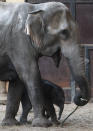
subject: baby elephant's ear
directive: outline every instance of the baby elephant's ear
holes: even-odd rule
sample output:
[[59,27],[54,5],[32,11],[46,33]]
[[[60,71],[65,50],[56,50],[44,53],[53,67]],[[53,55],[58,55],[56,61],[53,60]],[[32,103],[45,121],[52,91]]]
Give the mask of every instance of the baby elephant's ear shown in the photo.
[[38,10],[39,11],[34,11],[28,14],[28,16],[26,22],[25,28],[26,34],[30,36],[33,43],[36,48],[39,47],[37,48],[41,47],[42,43],[42,41],[44,33],[44,24],[42,14],[44,11]]

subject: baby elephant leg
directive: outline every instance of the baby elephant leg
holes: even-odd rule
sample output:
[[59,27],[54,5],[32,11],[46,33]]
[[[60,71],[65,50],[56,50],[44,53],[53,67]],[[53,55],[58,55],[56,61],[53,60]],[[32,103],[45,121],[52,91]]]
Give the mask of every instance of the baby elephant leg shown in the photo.
[[22,106],[23,112],[22,110],[22,114],[20,118],[20,121],[22,124],[27,123],[27,118],[28,114],[32,108],[32,105],[28,96],[26,89],[24,87],[24,92],[21,99]]
[[18,80],[12,82],[12,80],[9,84],[9,87],[7,99],[6,112],[4,120],[2,121],[2,125],[16,125],[20,123],[15,119],[15,117],[16,115],[19,107],[20,101],[22,95],[23,89],[22,82],[21,84],[20,80],[16,79]]
[[49,117],[50,115],[52,123],[56,124],[60,124],[59,123],[57,119],[57,116],[55,110],[55,109],[52,103],[48,103],[46,109],[46,118],[48,116]]

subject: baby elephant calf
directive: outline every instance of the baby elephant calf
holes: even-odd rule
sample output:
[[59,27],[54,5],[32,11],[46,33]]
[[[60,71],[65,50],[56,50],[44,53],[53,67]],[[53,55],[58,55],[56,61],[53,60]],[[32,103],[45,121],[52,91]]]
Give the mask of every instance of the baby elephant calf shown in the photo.
[[[47,118],[51,117],[51,119],[53,123],[57,123],[58,121],[61,117],[64,107],[64,103],[65,99],[64,92],[62,88],[47,80],[42,80],[43,88],[43,92],[45,101],[45,105],[43,109],[43,112],[42,112],[45,117]],[[32,108],[32,106],[28,96],[26,90],[25,90],[21,100],[23,110],[20,120],[21,123],[23,123],[27,122],[27,117],[29,112]],[[57,118],[54,106],[52,105],[54,104],[60,108],[58,120],[57,119]]]

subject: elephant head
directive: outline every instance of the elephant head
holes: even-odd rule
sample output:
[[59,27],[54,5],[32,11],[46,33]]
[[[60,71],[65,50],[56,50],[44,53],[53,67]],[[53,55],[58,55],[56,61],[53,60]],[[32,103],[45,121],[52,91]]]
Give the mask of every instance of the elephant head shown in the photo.
[[50,3],[46,3],[42,4],[42,7],[39,3],[37,6],[37,10],[35,10],[29,13],[25,24],[26,34],[30,36],[32,44],[32,45],[35,49],[37,53],[46,56],[51,56],[49,57],[55,56],[55,55],[58,51],[60,55],[59,56],[53,58],[58,58],[59,60],[56,59],[56,60],[58,64],[60,60],[59,57],[62,53],[63,54],[67,60],[68,64],[69,67],[73,77],[78,85],[80,89],[80,92],[75,96],[74,101],[76,105],[82,106],[88,103],[88,102],[90,98],[90,89],[87,80],[85,76],[84,65],[84,61],[81,50],[80,43],[78,36],[78,29],[77,25],[74,20],[73,20],[68,8],[63,4],[59,2],[48,2]]

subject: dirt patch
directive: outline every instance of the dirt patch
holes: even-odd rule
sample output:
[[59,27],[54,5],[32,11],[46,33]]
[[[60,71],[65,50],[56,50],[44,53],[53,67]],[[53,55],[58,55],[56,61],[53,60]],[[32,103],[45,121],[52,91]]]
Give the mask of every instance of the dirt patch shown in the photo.
[[[32,131],[30,130],[35,131],[84,131],[82,130],[87,131],[93,131],[93,104],[87,104],[87,105],[78,109],[64,124],[63,127],[56,127],[54,126],[47,128],[32,127],[31,124],[24,125],[18,126],[11,126],[13,127],[6,126],[4,127],[0,126],[0,131]],[[65,107],[61,120],[62,122],[63,120],[76,106],[73,104],[65,104]],[[0,123],[4,117],[5,113],[5,110],[6,106],[2,105],[0,105]],[[30,122],[33,118],[33,112],[30,112],[28,118],[28,119]],[[20,105],[20,109],[17,115],[17,116],[18,121],[21,113],[21,107]],[[58,108],[56,108],[56,112],[58,113]]]

